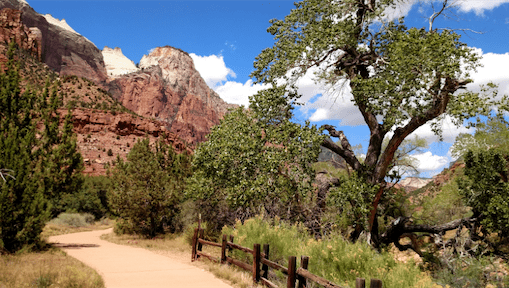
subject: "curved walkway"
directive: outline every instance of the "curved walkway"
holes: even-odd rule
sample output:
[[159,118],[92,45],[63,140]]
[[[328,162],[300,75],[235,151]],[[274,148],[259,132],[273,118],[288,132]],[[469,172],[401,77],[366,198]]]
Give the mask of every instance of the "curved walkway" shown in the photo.
[[231,287],[215,277],[210,273],[191,265],[177,261],[141,248],[120,245],[101,240],[99,236],[113,232],[111,229],[76,233],[49,237],[49,242],[55,243],[69,255],[77,259],[96,270],[104,279],[106,288],[149,287],[198,287],[227,288]]

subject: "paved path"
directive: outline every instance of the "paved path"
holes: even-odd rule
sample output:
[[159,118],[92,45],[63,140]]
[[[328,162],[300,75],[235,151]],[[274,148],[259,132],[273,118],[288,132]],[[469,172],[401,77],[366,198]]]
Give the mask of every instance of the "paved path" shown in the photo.
[[106,288],[151,287],[196,287],[227,288],[231,287],[215,277],[210,273],[196,267],[152,252],[145,249],[115,244],[100,239],[101,234],[112,233],[111,229],[76,233],[49,237],[49,242],[58,243],[67,254],[81,261],[96,270],[104,279]]

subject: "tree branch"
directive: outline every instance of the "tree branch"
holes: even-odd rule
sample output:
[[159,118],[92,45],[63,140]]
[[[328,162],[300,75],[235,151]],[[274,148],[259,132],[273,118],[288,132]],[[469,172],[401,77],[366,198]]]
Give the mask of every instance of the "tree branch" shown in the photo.
[[330,136],[339,138],[341,146],[334,143],[330,138],[326,138],[322,144],[322,146],[326,147],[340,156],[355,170],[359,170],[361,168],[361,164],[358,160],[348,140],[342,131],[337,131],[334,126],[328,125],[324,125],[320,127],[328,131]]
[[396,151],[404,139],[418,128],[433,119],[445,113],[450,97],[458,90],[462,88],[467,84],[471,82],[471,80],[459,80],[448,77],[446,77],[444,86],[440,89],[434,91],[430,90],[428,92],[435,94],[433,103],[430,108],[423,113],[412,117],[408,123],[404,126],[396,129],[386,148],[382,154],[381,159],[378,163],[374,175],[376,180],[381,181],[384,179],[388,168],[393,158]]
[[[477,218],[471,217],[460,219],[454,220],[444,224],[438,225],[412,225],[410,219],[406,217],[399,217],[390,224],[386,232],[381,235],[381,243],[388,244],[393,243],[399,248],[405,250],[409,248],[399,243],[400,238],[404,237],[406,235],[417,232],[435,234],[443,234],[448,231],[456,229],[462,226],[466,223],[472,223],[477,221]],[[411,249],[416,250],[415,247]]]

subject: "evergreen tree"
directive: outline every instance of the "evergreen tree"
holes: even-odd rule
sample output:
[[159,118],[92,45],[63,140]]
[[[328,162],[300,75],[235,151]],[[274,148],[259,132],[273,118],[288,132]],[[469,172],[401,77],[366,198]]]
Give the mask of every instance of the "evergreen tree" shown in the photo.
[[48,203],[45,197],[43,187],[40,182],[41,171],[38,167],[39,153],[36,126],[33,117],[36,99],[35,95],[27,89],[25,92],[21,93],[20,85],[19,66],[14,63],[14,46],[10,45],[8,53],[7,71],[0,74],[0,168],[12,170],[12,177],[8,177],[0,186],[0,250],[11,252],[18,250],[25,244],[37,244],[39,240],[39,235],[48,217]]
[[125,162],[119,157],[112,175],[112,187],[109,193],[110,205],[112,212],[120,216],[119,223],[116,230],[117,233],[135,233],[154,238],[157,234],[167,231],[174,231],[178,225],[179,205],[183,199],[184,180],[190,173],[190,158],[185,154],[176,154],[172,147],[158,141],[152,149],[148,138],[137,142],[129,153]]
[[[62,193],[71,193],[77,190],[81,184],[81,177],[79,173],[83,166],[81,156],[77,150],[75,136],[72,131],[71,114],[67,115],[64,125],[64,129],[60,132],[59,125],[60,118],[57,109],[61,104],[61,98],[56,94],[56,86],[48,97],[48,84],[42,93],[34,92],[27,86],[22,93],[19,62],[15,60],[17,50],[13,41],[9,47],[7,55],[9,60],[6,64],[6,72],[0,73],[0,166],[3,180],[0,184],[0,250],[11,252],[17,251],[26,245],[36,245],[40,243],[40,234],[46,222],[50,216],[51,203],[59,203]],[[44,129],[37,129],[37,123],[44,123]]]
[[70,109],[65,117],[62,129],[60,129],[60,116],[58,108],[63,106],[61,95],[57,94],[57,86],[53,85],[51,89],[48,81],[40,99],[43,113],[44,128],[42,140],[42,147],[45,152],[45,159],[41,164],[45,172],[43,180],[46,191],[46,196],[51,204],[51,214],[53,218],[67,209],[65,203],[62,199],[76,193],[80,188],[84,180],[83,176],[80,172],[84,169],[82,157],[77,148],[76,137],[73,131],[72,114]]

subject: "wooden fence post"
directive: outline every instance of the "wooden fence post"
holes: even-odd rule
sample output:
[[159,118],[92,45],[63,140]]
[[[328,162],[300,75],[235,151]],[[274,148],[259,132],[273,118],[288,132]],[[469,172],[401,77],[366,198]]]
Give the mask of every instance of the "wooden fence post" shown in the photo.
[[197,252],[196,253],[198,233],[198,228],[195,228],[194,231],[192,242],[192,259],[190,260],[194,261],[196,260]]
[[[307,256],[301,256],[301,265],[300,263],[301,268],[305,269],[307,270],[309,262],[309,257]],[[298,277],[297,277],[299,281],[298,288],[304,288],[307,286],[307,282],[306,278],[299,275]]]
[[294,256],[290,256],[288,260],[288,273],[287,284],[287,288],[295,288],[296,276],[296,257]]
[[382,288],[383,284],[382,286],[382,282],[381,280],[372,278],[370,284],[370,288]]
[[221,255],[221,262],[223,265],[226,261],[226,253],[227,241],[227,237],[224,233],[222,238]]
[[[269,244],[264,244],[263,248],[263,252],[265,256],[263,257],[268,260],[269,260]],[[262,267],[263,274],[262,275],[263,278],[268,279],[268,266],[265,264],[263,264]]]
[[[198,239],[203,239],[204,235],[204,229],[199,229],[198,235]],[[198,242],[197,245],[197,251],[202,251],[202,244],[197,241]],[[196,257],[197,258],[198,258],[201,256],[197,254]]]
[[356,278],[356,284],[355,284],[356,286],[354,287],[359,288],[365,288],[365,279],[361,278]]
[[260,281],[260,259],[261,257],[260,244],[254,244],[253,249],[253,280],[256,284],[257,283]]

